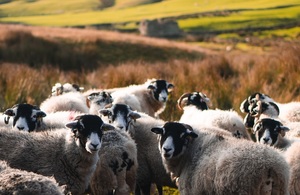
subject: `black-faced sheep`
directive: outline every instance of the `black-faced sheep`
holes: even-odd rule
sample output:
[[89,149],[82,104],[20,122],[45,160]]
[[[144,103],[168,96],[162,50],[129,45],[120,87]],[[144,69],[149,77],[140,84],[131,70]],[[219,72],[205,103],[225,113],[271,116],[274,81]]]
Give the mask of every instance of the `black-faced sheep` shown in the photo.
[[172,182],[169,176],[164,169],[158,148],[153,147],[157,145],[157,141],[156,136],[148,130],[158,125],[162,125],[164,121],[152,117],[144,113],[133,111],[128,105],[122,104],[112,104],[112,107],[100,110],[100,114],[103,115],[103,120],[108,122],[116,127],[128,132],[136,142],[137,146],[138,161],[139,165],[137,173],[137,183],[136,194],[140,194],[140,190],[143,195],[149,195],[150,193],[151,184],[154,183],[158,186],[159,194],[162,194],[161,186],[168,186],[174,188],[176,188],[175,182]]
[[5,161],[0,161],[0,194],[22,194],[55,195],[63,195],[64,189],[58,185],[54,178],[43,176],[35,173],[9,167]]
[[46,176],[53,176],[60,185],[66,185],[66,191],[70,192],[73,194],[80,194],[84,193],[88,186],[92,175],[94,173],[99,157],[98,153],[101,147],[103,130],[112,130],[114,127],[103,122],[99,116],[93,115],[81,115],[71,122],[65,125],[70,129],[58,129],[54,131],[38,132],[29,133],[21,131],[12,131],[5,128],[0,129],[0,159],[8,162],[12,168],[15,168],[34,172]]
[[[209,100],[206,95],[200,92],[195,92],[191,93],[186,93],[181,96],[178,100],[178,104],[177,104],[179,108],[184,110],[179,121],[191,125],[192,127],[211,126],[216,127],[221,129],[218,131],[227,131],[231,133],[232,136],[239,138],[250,139],[250,135],[247,131],[243,122],[243,119],[236,111],[232,110],[208,109]],[[222,134],[227,134],[226,132]]]
[[253,128],[258,143],[269,145],[280,149],[284,151],[285,158],[290,166],[290,173],[289,190],[290,194],[296,195],[300,193],[300,182],[299,178],[300,174],[300,149],[299,151],[300,145],[300,140],[292,136],[287,136],[289,128],[285,126],[280,122],[276,120],[269,118],[263,118],[256,122]]
[[[3,114],[2,119],[7,124],[4,126],[10,126],[14,129],[17,130],[30,132],[33,131],[42,131],[52,129],[65,127],[65,124],[69,122],[74,120],[78,115],[84,114],[79,112],[73,111],[60,111],[53,113],[47,114],[41,110],[36,106],[29,104],[24,104],[18,104],[13,106],[12,108],[8,108]],[[14,119],[10,123],[10,118]]]
[[152,80],[147,80],[144,84],[136,85],[131,85],[126,87],[113,89],[108,89],[104,91],[110,92],[113,99],[114,104],[120,103],[118,104],[126,104],[130,106],[134,110],[145,113],[149,115],[154,117],[158,117],[160,113],[162,113],[165,109],[168,98],[169,93],[173,90],[174,86],[173,84],[169,83],[165,80],[150,79]]
[[100,159],[97,165],[97,167],[91,179],[90,187],[92,194],[109,194],[113,192],[119,195],[127,195],[134,191],[136,182],[136,174],[138,166],[137,157],[137,150],[136,145],[133,139],[125,132],[115,129],[116,130],[105,131],[103,135],[102,142],[102,146],[99,152],[99,157]]
[[282,120],[288,122],[300,122],[300,102],[294,102],[280,103],[275,101],[269,96],[265,94],[261,93],[252,93],[247,99],[243,100],[240,106],[240,110],[244,113],[249,113],[249,108],[251,105],[259,100],[263,102],[267,102],[271,103],[271,102],[277,106],[280,111],[279,115],[278,117]]
[[179,189],[181,195],[202,194],[224,194],[228,195],[239,194],[259,195],[264,194],[288,194],[289,168],[287,163],[280,152],[268,146],[254,143],[251,141],[220,136],[213,133],[203,133],[197,130],[194,130],[188,125],[176,122],[168,122],[163,125],[158,127],[152,128],[151,131],[158,135],[159,142],[158,146],[166,169],[177,182]]
[[87,104],[89,108],[89,113],[92,114],[98,115],[99,114],[99,110],[103,109],[106,106],[112,103],[113,101],[113,100],[110,94],[105,91],[99,91],[101,92],[96,92],[92,93],[87,96]]

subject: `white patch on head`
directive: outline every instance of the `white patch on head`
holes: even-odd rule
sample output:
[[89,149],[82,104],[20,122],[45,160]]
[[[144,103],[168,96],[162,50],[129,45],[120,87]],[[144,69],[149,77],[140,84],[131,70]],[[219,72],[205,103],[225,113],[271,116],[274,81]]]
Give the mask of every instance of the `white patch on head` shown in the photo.
[[112,124],[116,127],[120,129],[125,131],[126,129],[127,124],[125,118],[123,118],[128,116],[124,116],[120,113],[118,113],[115,119]]
[[166,102],[168,98],[168,94],[166,90],[162,90],[160,94],[159,93],[159,98],[158,98],[160,102]]
[[173,154],[175,150],[175,147],[173,141],[173,139],[170,135],[164,142],[161,148],[161,151],[162,155],[165,159],[172,158]]
[[29,129],[26,119],[23,117],[19,117],[19,118],[16,122],[14,127],[12,128],[16,130],[29,131]]
[[271,145],[272,143],[272,139],[270,133],[271,132],[267,129],[266,129],[263,134],[262,137],[261,137],[259,142],[263,144]]
[[93,132],[92,132],[88,139],[86,143],[86,146],[85,147],[88,152],[93,153],[98,151],[101,147],[101,142],[97,133]]

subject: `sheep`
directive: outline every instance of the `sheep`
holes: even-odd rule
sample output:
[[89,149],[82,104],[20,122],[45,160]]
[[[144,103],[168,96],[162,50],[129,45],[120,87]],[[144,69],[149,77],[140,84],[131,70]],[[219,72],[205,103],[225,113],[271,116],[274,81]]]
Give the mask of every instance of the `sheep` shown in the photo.
[[6,128],[0,128],[0,160],[4,160],[8,162],[12,168],[15,168],[29,171],[46,176],[53,176],[60,185],[66,185],[66,191],[75,194],[80,194],[84,193],[88,186],[92,175],[94,173],[99,157],[98,153],[102,143],[102,135],[104,130],[113,130],[114,127],[103,122],[99,116],[95,115],[82,115],[76,117],[75,120],[66,124],[66,128],[50,131],[29,133],[21,131],[12,131]]
[[136,173],[138,165],[137,158],[137,149],[135,143],[128,133],[121,131],[116,128],[115,130],[105,131],[103,135],[102,142],[101,150],[99,152],[99,156],[100,160],[98,162],[97,167],[91,179],[90,187],[92,194],[108,194],[114,191],[118,195],[122,194],[127,195],[131,192],[135,192],[134,191],[136,180]]
[[113,101],[113,100],[110,94],[105,91],[99,91],[101,92],[96,92],[92,93],[87,96],[87,104],[89,108],[89,113],[91,114],[95,114],[95,115],[99,114],[98,111],[102,109],[107,105],[111,104]]
[[129,133],[135,141],[137,145],[138,162],[139,164],[137,172],[137,185],[136,189],[135,194],[140,194],[140,190],[143,195],[149,195],[150,193],[151,184],[154,183],[156,184],[160,195],[162,192],[162,186],[168,186],[173,188],[177,188],[175,182],[171,181],[170,176],[166,172],[162,164],[162,160],[160,156],[158,148],[153,148],[154,145],[157,145],[157,140],[155,135],[151,134],[148,129],[158,125],[162,125],[164,122],[163,120],[154,118],[144,113],[133,111],[128,105],[122,104],[112,104],[111,108],[106,108],[99,111],[102,116],[103,120],[108,122],[118,128]]
[[62,84],[60,83],[56,83],[53,87],[52,85],[51,96],[57,96],[65,93],[74,92],[80,92],[84,90],[84,88],[79,86],[80,85],[67,83]]
[[[260,100],[257,101],[249,106],[249,111],[248,116],[254,118],[254,122],[253,124],[260,120],[264,118],[271,118],[275,119],[279,121],[289,128],[291,130],[287,133],[290,135],[292,135],[295,137],[300,137],[300,133],[299,129],[300,125],[300,122],[290,122],[280,118],[279,109],[275,103],[271,102],[263,102]],[[250,125],[245,123],[246,126],[252,128],[255,125],[250,126]]]
[[[12,126],[13,129],[31,132],[34,131],[42,131],[52,129],[65,127],[65,124],[71,121],[76,118],[76,116],[83,114],[79,112],[73,111],[60,111],[53,113],[47,114],[34,105],[23,103],[25,104],[17,104],[12,107],[5,110],[3,119],[5,123],[5,126]],[[14,118],[13,119],[12,123],[8,121],[10,121],[10,117]]]
[[55,195],[63,195],[63,188],[58,185],[54,178],[44,176],[31,172],[29,172],[18,169],[11,168],[5,161],[0,161],[0,194],[32,194]]
[[[213,126],[221,129],[217,130],[217,131],[229,131],[234,137],[246,139],[250,139],[250,136],[246,129],[242,118],[236,111],[232,110],[208,109],[209,98],[204,94],[200,92],[193,92],[191,93],[185,93],[179,98],[177,102],[178,108],[184,110],[179,121],[180,122],[188,124],[194,127],[205,126]],[[226,132],[222,134],[227,134]]]
[[126,104],[130,106],[134,110],[145,113],[149,115],[154,117],[158,117],[165,109],[168,98],[168,94],[173,90],[174,86],[173,84],[169,83],[166,80],[150,79],[143,84],[137,85],[132,85],[122,88],[108,89],[104,90],[112,95],[114,105],[115,104]]
[[253,133],[255,134],[256,142],[263,144],[265,144],[276,147],[277,148],[284,149],[288,148],[291,144],[291,140],[285,138],[286,134],[290,129],[282,124],[280,121],[270,118],[263,118],[259,120],[258,120],[253,127]]
[[269,96],[265,94],[257,92],[258,93],[254,93],[247,98],[248,99],[243,100],[240,106],[240,110],[244,113],[249,113],[249,106],[259,100],[263,102],[271,102],[277,106],[280,111],[280,113],[278,117],[285,121],[290,122],[300,122],[300,102],[294,102],[280,103],[275,101]]
[[197,129],[192,129],[192,127],[186,124],[177,122],[167,122],[161,126],[158,126],[151,129],[152,132],[158,135],[159,142],[158,146],[166,170],[177,183],[179,191],[181,195],[199,194],[247,194],[251,195],[270,194],[288,194],[289,171],[289,167],[282,155],[280,151],[265,145],[255,143],[251,141],[229,137],[225,137],[212,133],[204,133]]
[[40,109],[47,113],[50,113],[60,111],[76,111],[84,113],[88,113],[89,109],[86,103],[86,98],[82,93],[78,92],[67,92],[69,93],[64,93],[58,96],[52,96],[43,101],[40,105]]
[[285,153],[285,158],[288,163],[290,166],[290,174],[289,189],[290,195],[295,195],[300,194],[300,166],[299,162],[300,156],[299,147],[300,149],[300,143],[298,142],[294,142],[287,150]]
[[300,182],[299,178],[300,174],[300,162],[299,164],[300,156],[300,139],[295,138],[288,135],[289,128],[285,126],[279,121],[274,119],[268,118],[263,118],[256,122],[253,128],[258,143],[269,145],[280,149],[284,151],[284,156],[290,166],[290,173],[289,190],[290,194],[300,194]]

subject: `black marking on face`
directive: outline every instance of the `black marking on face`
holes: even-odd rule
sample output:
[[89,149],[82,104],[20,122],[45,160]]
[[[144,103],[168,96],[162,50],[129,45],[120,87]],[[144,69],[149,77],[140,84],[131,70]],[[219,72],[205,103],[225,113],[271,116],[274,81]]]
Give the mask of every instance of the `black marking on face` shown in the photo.
[[203,97],[198,93],[200,92],[194,92],[192,93],[188,96],[187,106],[188,105],[195,105],[198,109],[203,110],[207,110],[208,108],[208,106],[206,102],[203,98],[204,98],[207,96]]

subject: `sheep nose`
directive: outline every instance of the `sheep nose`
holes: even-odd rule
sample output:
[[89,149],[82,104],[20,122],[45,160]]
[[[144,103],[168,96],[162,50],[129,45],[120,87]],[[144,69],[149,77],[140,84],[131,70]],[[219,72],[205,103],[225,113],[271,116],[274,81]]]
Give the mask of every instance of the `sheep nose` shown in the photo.
[[122,130],[123,128],[124,130],[124,126],[117,126],[118,128]]
[[91,144],[94,148],[98,148],[96,147],[100,144]]
[[264,141],[267,142],[269,141],[269,138],[263,138]]
[[17,127],[19,130],[23,130],[24,128],[25,127],[21,127],[17,126]]
[[163,148],[166,153],[169,153],[167,152],[171,151],[171,149],[165,148]]

